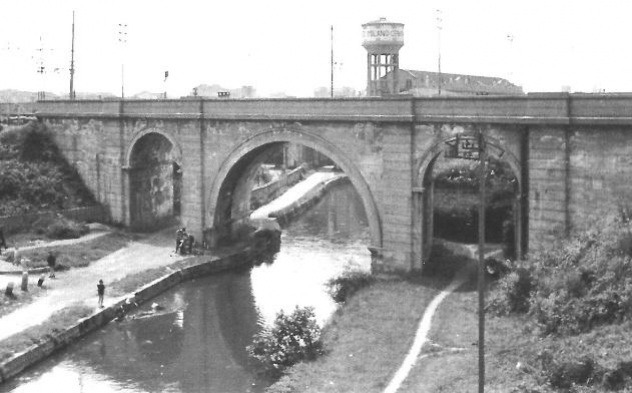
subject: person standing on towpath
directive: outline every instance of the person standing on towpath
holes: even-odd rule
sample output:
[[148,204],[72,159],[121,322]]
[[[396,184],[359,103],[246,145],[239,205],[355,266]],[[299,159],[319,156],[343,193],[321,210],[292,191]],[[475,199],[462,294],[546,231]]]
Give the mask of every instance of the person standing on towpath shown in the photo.
[[50,269],[49,278],[55,278],[55,270],[56,258],[54,255],[52,250],[51,249],[47,258],[47,262]]
[[104,308],[103,303],[104,298],[105,286],[102,279],[101,279],[97,285],[98,299],[98,304],[100,308]]
[[6,241],[4,236],[3,229],[4,228],[0,227],[0,255],[2,252],[2,247],[4,247],[5,251],[7,248]]

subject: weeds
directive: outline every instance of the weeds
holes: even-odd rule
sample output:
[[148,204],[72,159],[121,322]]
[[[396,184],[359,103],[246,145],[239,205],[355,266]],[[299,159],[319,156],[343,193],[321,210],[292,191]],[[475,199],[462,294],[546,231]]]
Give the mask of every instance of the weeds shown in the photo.
[[282,311],[278,313],[273,326],[265,329],[256,335],[252,344],[247,348],[251,358],[255,360],[259,366],[262,374],[275,378],[280,377],[287,368],[300,362],[313,360],[323,354],[322,343],[320,339],[320,329],[316,323],[314,311],[312,307],[301,308],[297,308],[290,314],[286,314]]
[[328,291],[332,298],[337,303],[344,303],[355,293],[359,290],[374,283],[376,278],[369,272],[354,270],[346,270],[341,276],[331,279],[327,283]]

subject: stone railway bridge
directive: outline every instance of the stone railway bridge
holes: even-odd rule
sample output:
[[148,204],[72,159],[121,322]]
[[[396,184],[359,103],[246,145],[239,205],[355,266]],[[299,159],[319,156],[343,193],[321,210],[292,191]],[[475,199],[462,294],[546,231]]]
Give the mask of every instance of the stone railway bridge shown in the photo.
[[42,101],[20,109],[0,104],[0,112],[33,114],[52,131],[61,150],[107,209],[113,221],[132,226],[154,225],[158,220],[175,216],[199,239],[202,235],[210,243],[237,236],[249,213],[250,192],[258,166],[273,150],[286,143],[303,145],[330,157],[349,177],[363,203],[370,226],[374,270],[421,270],[432,243],[432,169],[436,160],[456,137],[484,131],[490,154],[508,163],[517,178],[514,209],[518,252],[522,253],[542,246],[611,212],[629,206],[632,187],[632,95],[612,94],[549,94],[502,96],[410,98],[212,100],[196,99],[133,101]]

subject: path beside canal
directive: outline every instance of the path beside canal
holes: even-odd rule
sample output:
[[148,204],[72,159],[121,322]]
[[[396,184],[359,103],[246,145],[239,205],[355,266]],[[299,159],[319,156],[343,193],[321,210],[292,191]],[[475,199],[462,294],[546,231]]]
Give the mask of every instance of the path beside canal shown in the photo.
[[[167,229],[131,242],[125,247],[99,260],[91,262],[89,266],[56,273],[56,279],[45,279],[44,287],[36,291],[46,291],[30,303],[0,318],[0,342],[8,337],[45,321],[55,312],[78,302],[97,308],[97,298],[96,287],[98,280],[103,279],[106,286],[105,306],[117,303],[122,297],[114,298],[108,295],[108,284],[129,275],[147,270],[169,265],[184,258],[174,253],[174,229]],[[291,188],[285,193],[267,205],[252,213],[255,218],[265,219],[269,214],[288,207],[322,184],[340,175],[328,172],[317,172]],[[21,247],[23,250],[54,245],[69,245],[91,240],[109,233],[106,231],[100,231],[88,235],[79,240],[74,239],[49,242],[43,242]],[[16,283],[15,290],[19,292],[19,275],[0,276],[3,290],[7,282],[12,280]],[[6,262],[1,262],[8,270],[15,269]],[[31,274],[30,281],[37,280],[38,275]],[[208,257],[212,258],[212,253],[208,253]]]
[[[93,261],[89,266],[56,273],[56,279],[46,279],[44,289],[35,289],[47,292],[30,303],[0,318],[0,341],[27,328],[44,322],[55,312],[77,302],[82,302],[97,309],[97,299],[96,286],[99,279],[103,279],[106,286],[105,306],[113,304],[122,299],[109,297],[107,287],[110,282],[131,274],[154,268],[168,265],[185,257],[173,253],[173,231],[169,229],[151,235],[141,240],[129,242],[128,246],[113,253],[97,261]],[[31,275],[30,280],[37,280],[37,275]]]
[[302,181],[293,186],[280,196],[268,204],[263,206],[251,213],[251,220],[265,220],[272,214],[286,209],[298,201],[305,196],[312,190],[341,175],[340,173],[330,172],[315,172]]

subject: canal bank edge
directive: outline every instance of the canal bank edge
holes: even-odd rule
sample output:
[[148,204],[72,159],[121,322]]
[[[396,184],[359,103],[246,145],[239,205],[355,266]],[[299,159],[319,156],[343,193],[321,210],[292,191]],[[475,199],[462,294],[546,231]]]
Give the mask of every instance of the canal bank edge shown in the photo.
[[251,247],[245,247],[240,250],[228,255],[213,257],[207,261],[180,269],[155,280],[143,286],[138,290],[125,296],[118,302],[97,312],[90,316],[82,319],[72,326],[60,332],[48,335],[41,342],[30,347],[26,350],[13,356],[0,364],[0,383],[4,383],[17,375],[25,369],[46,358],[55,352],[62,349],[88,334],[98,329],[113,320],[170,288],[175,285],[194,278],[247,266],[251,264],[252,259],[256,254],[256,250]]

